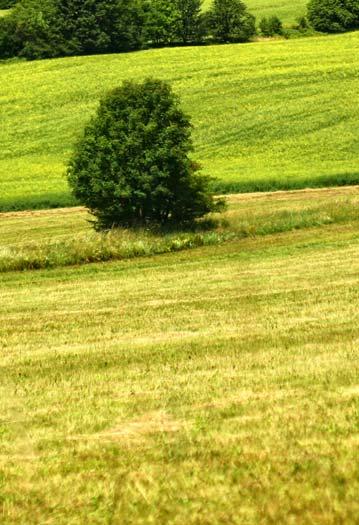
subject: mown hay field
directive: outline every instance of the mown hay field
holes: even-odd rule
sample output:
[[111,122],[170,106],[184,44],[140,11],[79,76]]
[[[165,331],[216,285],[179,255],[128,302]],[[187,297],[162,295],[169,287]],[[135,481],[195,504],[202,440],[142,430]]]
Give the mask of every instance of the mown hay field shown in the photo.
[[65,168],[74,143],[81,134],[84,125],[93,114],[102,95],[125,79],[141,79],[150,75],[171,81],[175,91],[181,96],[184,109],[191,115],[194,127],[195,158],[203,164],[204,172],[218,178],[216,191],[236,192],[347,184],[359,182],[357,138],[359,117],[359,32],[337,36],[310,38],[288,41],[262,42],[250,44],[151,50],[128,54],[86,57],[34,62],[12,62],[0,64],[0,98],[2,123],[0,129],[0,210],[57,206],[72,204],[65,177]]
[[[356,524],[359,511],[358,495],[359,377],[359,248],[358,219],[350,215],[318,227],[305,222],[298,229],[235,239],[224,244],[157,256],[81,266],[1,274],[0,333],[1,348],[0,387],[0,521],[5,525],[21,523],[92,524],[246,524]],[[319,207],[329,210],[357,204],[358,188],[231,197],[227,220],[229,225],[271,215],[273,223],[287,211],[309,216]],[[45,238],[61,239],[88,228],[83,210],[59,211],[3,215],[0,236],[2,246],[25,245]]]

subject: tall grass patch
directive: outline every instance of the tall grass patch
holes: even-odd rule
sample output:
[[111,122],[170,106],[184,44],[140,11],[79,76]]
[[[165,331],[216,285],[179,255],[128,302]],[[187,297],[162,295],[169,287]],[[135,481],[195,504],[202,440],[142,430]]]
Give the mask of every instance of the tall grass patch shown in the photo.
[[242,197],[234,195],[228,198],[229,209],[224,215],[213,214],[210,220],[198,222],[197,231],[175,232],[156,232],[144,229],[131,230],[118,228],[106,233],[97,233],[91,230],[88,213],[82,209],[26,213],[5,214],[0,225],[0,272],[16,271],[67,266],[136,258],[180,251],[206,246],[217,245],[230,241],[336,224],[359,224],[359,196],[357,188],[349,189],[293,193],[285,194]]

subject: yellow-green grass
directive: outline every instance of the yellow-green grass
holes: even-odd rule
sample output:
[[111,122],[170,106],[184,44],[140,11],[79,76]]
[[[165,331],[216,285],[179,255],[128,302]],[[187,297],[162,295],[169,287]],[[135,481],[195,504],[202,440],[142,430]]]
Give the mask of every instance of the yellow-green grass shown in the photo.
[[[0,274],[1,299],[0,306],[0,520],[2,524],[158,524],[195,525],[244,524],[358,524],[359,373],[359,233],[357,220],[241,240],[174,254],[71,268]],[[231,198],[231,214],[260,215],[288,210],[305,211],[319,205],[333,206],[340,199],[355,199],[358,194],[335,190]],[[74,214],[57,212],[62,229],[41,212],[29,217],[28,237],[72,235],[71,228],[84,228],[79,209]],[[24,216],[3,216],[21,244],[26,230]],[[13,245],[15,241],[2,230],[4,244]]]
[[94,113],[99,99],[109,89],[130,78],[139,80],[151,75],[170,81],[182,99],[184,109],[191,115],[194,127],[195,158],[203,164],[204,172],[220,179],[215,190],[229,192],[280,189],[357,183],[359,179],[357,142],[359,115],[359,33],[336,36],[302,39],[298,41],[260,42],[251,44],[153,50],[129,54],[72,58],[47,61],[7,63],[0,65],[0,98],[2,122],[0,129],[0,210],[57,206],[72,204],[64,173],[72,148],[84,125]]
[[[258,22],[262,17],[266,17],[276,15],[287,25],[295,23],[298,18],[306,15],[306,10],[307,0],[295,0],[297,1],[289,0],[246,0],[245,2],[250,12],[256,16]],[[204,9],[208,9],[212,3],[212,0],[204,0]]]

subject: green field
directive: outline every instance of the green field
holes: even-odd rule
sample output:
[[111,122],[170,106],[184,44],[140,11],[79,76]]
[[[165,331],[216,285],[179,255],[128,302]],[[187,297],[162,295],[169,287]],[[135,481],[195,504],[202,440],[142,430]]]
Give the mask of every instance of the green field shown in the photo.
[[[305,16],[306,12],[306,6],[308,2],[307,0],[295,0],[297,1],[289,0],[245,0],[245,4],[247,5],[250,12],[254,14],[258,23],[263,16],[278,15],[285,25],[289,25],[295,23],[298,17]],[[211,4],[213,0],[204,0],[204,8],[207,9]]]
[[171,81],[175,90],[182,98],[184,108],[192,117],[194,126],[195,156],[203,165],[205,172],[219,178],[216,191],[246,191],[355,183],[359,181],[357,138],[359,129],[359,33],[336,36],[251,44],[153,50],[129,54],[73,58],[34,62],[14,62],[0,64],[0,98],[2,122],[0,129],[0,209],[44,207],[71,204],[64,173],[67,160],[84,124],[94,112],[100,97],[108,90],[128,78],[138,79],[152,75]]
[[[359,512],[358,494],[359,378],[359,218],[348,211],[358,209],[359,188],[230,197],[227,228],[250,224],[281,225],[276,234],[261,234],[184,252],[100,264],[1,274],[0,335],[1,346],[0,389],[0,520],[2,524],[131,524],[220,525],[297,524],[356,525]],[[0,243],[5,250],[15,246],[26,250],[32,242],[60,241],[88,231],[84,210],[4,214],[0,223]],[[281,221],[302,215],[302,223],[285,233]],[[322,227],[310,224],[322,209]],[[346,208],[349,215],[335,215],[335,211]]]

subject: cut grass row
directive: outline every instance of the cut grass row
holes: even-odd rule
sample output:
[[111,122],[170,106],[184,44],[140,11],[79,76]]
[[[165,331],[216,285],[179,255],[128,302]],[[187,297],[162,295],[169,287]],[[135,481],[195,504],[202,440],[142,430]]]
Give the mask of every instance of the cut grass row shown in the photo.
[[229,240],[240,239],[253,236],[261,236],[331,224],[359,223],[359,187],[305,192],[297,194],[272,194],[247,197],[231,196],[227,199],[229,210],[219,217],[214,216],[212,229],[161,234],[145,230],[132,231],[121,228],[104,234],[94,232],[89,223],[91,218],[83,208],[22,213],[3,214],[0,226],[0,272],[32,269],[49,268],[132,258],[192,249],[200,246],[217,245]]
[[359,67],[359,32],[345,35],[276,42],[260,42],[255,44],[166,49],[119,55],[84,57],[27,63],[21,62],[0,65],[0,108],[2,119],[0,131],[0,210],[43,208],[75,204],[66,185],[65,166],[84,125],[93,114],[100,98],[107,90],[130,78],[139,79],[152,75],[170,81],[182,99],[184,108],[192,117],[194,128],[195,158],[203,164],[204,172],[218,178],[215,189],[222,192],[260,191],[359,183],[357,142],[359,115],[358,71]]
[[[131,524],[218,525],[230,522],[237,525],[280,524],[357,525],[359,483],[357,453],[359,426],[358,346],[359,342],[359,247],[358,222],[349,222],[239,240],[228,243],[174,254],[70,268],[0,274],[1,299],[0,306],[0,520],[4,525],[49,523],[64,524]],[[343,196],[328,196],[315,191],[291,195],[237,197],[248,215],[285,211],[289,207],[298,212]],[[41,223],[41,214],[34,214],[34,240],[58,225]],[[25,234],[25,219],[13,216],[12,231]],[[64,227],[58,235],[72,235],[64,223]]]

